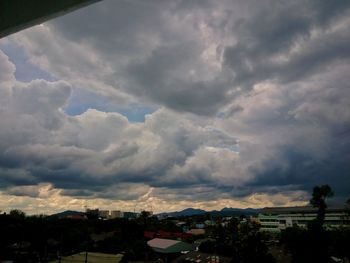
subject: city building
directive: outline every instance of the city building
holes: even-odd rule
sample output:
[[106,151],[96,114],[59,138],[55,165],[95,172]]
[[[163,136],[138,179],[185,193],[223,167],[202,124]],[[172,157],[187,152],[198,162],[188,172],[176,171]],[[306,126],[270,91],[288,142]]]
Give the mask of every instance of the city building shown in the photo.
[[118,210],[113,210],[115,211],[111,211],[110,215],[110,219],[119,218],[123,218],[123,212]]
[[138,217],[138,214],[134,212],[123,212],[123,217],[127,219],[134,219]]
[[110,215],[109,210],[99,210],[98,212],[98,216],[101,218],[105,219],[109,218]]
[[[307,227],[308,223],[313,220],[317,218],[317,209],[310,206],[304,206],[302,207],[271,207],[263,208],[259,214],[258,219],[261,226],[261,231],[267,231],[273,233],[278,233],[285,229],[294,225],[301,227]],[[330,207],[326,211],[324,223],[325,228],[331,229],[329,228],[346,227],[350,227],[350,217],[348,212],[343,208]]]

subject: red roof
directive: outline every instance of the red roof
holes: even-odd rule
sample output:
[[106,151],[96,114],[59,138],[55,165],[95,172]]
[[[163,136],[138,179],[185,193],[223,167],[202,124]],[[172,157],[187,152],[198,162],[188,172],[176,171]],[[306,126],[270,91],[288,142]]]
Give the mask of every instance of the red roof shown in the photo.
[[155,235],[155,232],[149,231],[144,231],[144,237],[148,238],[153,239]]

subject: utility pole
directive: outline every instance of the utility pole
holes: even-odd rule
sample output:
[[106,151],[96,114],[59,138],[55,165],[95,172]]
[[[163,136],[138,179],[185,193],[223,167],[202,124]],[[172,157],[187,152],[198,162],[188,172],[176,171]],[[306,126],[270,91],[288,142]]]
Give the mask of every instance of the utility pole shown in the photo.
[[86,246],[85,259],[85,263],[88,263],[88,250],[89,240],[89,236],[88,225],[85,227],[87,227],[86,230]]

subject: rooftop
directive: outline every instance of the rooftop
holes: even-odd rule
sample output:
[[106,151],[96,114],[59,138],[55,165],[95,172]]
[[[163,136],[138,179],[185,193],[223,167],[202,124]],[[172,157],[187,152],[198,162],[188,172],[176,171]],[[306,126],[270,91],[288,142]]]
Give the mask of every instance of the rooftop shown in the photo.
[[[261,210],[260,213],[265,214],[270,214],[289,213],[317,213],[317,211],[318,209],[311,206],[295,206],[293,207],[266,207]],[[326,212],[343,212],[345,209],[342,207],[328,207],[326,210]]]
[[[98,253],[88,252],[88,262],[101,263],[115,263],[120,262],[123,256],[124,255],[118,254],[116,255],[112,254]],[[64,257],[62,258],[60,262],[63,263],[86,262],[85,261],[85,252],[81,252],[70,256]],[[51,263],[55,263],[60,261],[57,260],[56,261],[52,261]]]
[[184,251],[191,251],[195,249],[195,245],[187,243],[182,241],[167,239],[158,238],[154,238],[154,239],[148,241],[147,244],[155,251],[161,253],[178,253]]

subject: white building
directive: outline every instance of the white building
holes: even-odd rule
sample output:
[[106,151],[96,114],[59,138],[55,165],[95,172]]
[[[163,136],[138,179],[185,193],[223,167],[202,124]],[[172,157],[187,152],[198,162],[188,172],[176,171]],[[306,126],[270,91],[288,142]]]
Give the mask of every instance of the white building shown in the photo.
[[110,219],[118,218],[122,218],[124,215],[124,213],[123,212],[118,210],[113,210],[115,211],[111,211],[110,215]]
[[[259,221],[261,225],[261,231],[266,231],[271,232],[278,233],[282,230],[292,226],[296,225],[300,227],[307,227],[308,223],[313,220],[317,218],[317,209],[310,206],[305,206],[303,207],[276,207],[266,208],[262,209],[258,216]],[[325,215],[324,226],[327,228],[334,228],[342,226],[345,227],[350,227],[350,216],[344,208],[328,208]]]

